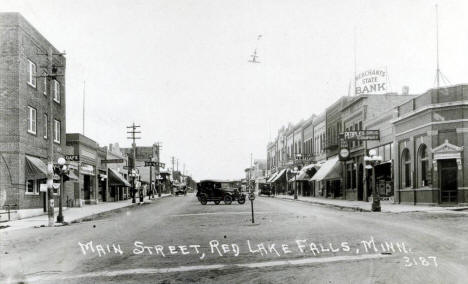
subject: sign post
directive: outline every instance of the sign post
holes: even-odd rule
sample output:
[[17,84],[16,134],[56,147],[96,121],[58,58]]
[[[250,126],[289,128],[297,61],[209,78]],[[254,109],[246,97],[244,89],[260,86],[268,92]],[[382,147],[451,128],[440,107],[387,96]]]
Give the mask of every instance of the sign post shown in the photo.
[[255,198],[255,196],[254,192],[250,192],[252,193],[249,193],[249,199],[251,202],[251,206],[252,220],[251,218],[253,224],[254,222],[254,213],[253,202]]

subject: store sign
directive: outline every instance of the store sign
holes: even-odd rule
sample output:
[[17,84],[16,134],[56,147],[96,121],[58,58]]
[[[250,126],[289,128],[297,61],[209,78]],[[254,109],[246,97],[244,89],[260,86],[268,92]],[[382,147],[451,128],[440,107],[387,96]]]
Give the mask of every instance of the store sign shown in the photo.
[[383,94],[388,92],[388,78],[386,70],[378,69],[370,69],[356,75],[355,80],[355,95],[372,94]]
[[105,164],[116,163],[123,163],[124,161],[124,159],[110,159],[106,160],[101,160],[101,163]]
[[350,141],[365,141],[376,140],[380,140],[380,134],[379,130],[359,130],[357,131],[346,131],[339,135],[345,140]]
[[348,140],[346,140],[342,137],[340,137],[340,149],[338,153],[339,155],[339,160],[342,161],[347,161],[350,157],[349,145]]
[[78,155],[65,155],[65,160],[68,161],[80,161],[80,156]]
[[92,175],[94,175],[94,166],[85,164],[81,166],[80,170],[81,174]]

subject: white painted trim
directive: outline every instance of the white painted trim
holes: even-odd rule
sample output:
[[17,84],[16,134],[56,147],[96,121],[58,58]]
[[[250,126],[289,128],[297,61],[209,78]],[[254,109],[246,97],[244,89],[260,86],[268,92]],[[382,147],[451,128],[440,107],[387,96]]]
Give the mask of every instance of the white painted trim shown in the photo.
[[458,119],[456,120],[444,121],[432,122],[424,124],[408,130],[398,133],[396,133],[394,137],[403,135],[416,130],[422,128],[429,126],[436,125],[452,123],[464,122],[468,122],[468,119]]
[[443,103],[439,103],[427,105],[421,108],[405,114],[404,115],[390,121],[391,123],[395,123],[408,118],[421,112],[432,109],[437,108],[460,106],[468,105],[468,100],[462,100],[464,101],[459,101]]

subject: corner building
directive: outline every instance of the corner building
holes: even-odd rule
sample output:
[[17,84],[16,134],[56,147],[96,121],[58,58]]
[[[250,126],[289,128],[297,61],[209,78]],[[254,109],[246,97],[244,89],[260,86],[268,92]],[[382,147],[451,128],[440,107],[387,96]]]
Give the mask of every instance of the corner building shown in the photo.
[[[41,185],[46,183],[47,173],[47,162],[49,154],[49,139],[53,139],[54,162],[65,153],[66,106],[65,85],[65,77],[60,76],[55,79],[46,78],[48,61],[47,53],[50,49],[55,54],[59,54],[58,50],[18,13],[0,13],[0,186],[0,208],[6,205],[13,205],[20,215],[22,209],[34,209],[40,212],[46,209],[46,193],[40,191]],[[65,74],[66,58],[59,55],[54,55],[52,64],[60,67],[58,73]],[[59,192],[55,189],[54,196],[56,207],[58,204]],[[49,113],[49,102],[53,99],[52,113]],[[51,119],[53,119],[53,129],[49,129]]]
[[395,147],[393,157],[396,167],[394,175],[395,189],[395,201],[399,203],[435,205],[440,204],[455,204],[467,206],[468,202],[468,155],[464,147],[468,142],[468,85],[458,85],[449,87],[432,89],[396,107],[395,117],[392,121],[395,133]]

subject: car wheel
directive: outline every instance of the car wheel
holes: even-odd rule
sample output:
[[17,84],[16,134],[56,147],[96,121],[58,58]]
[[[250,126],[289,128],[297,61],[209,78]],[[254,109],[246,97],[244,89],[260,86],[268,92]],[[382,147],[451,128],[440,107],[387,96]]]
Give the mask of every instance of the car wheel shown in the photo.
[[239,198],[238,201],[239,204],[244,204],[246,201],[245,196],[243,196]]
[[232,197],[229,195],[225,195],[224,198],[224,202],[226,205],[230,205],[232,202]]
[[220,203],[220,200],[216,200],[213,202],[217,205],[221,204]]
[[202,196],[201,198],[200,196],[200,201],[202,205],[206,205],[207,204],[207,200],[206,196]]

